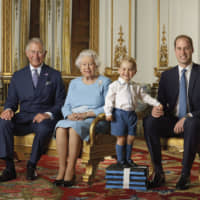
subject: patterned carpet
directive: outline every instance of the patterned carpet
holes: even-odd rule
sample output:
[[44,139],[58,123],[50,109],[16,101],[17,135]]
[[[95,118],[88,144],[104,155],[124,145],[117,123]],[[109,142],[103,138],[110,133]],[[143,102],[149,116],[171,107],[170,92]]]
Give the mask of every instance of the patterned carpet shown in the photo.
[[[28,181],[25,179],[26,171],[26,161],[16,162],[17,178],[18,179],[0,184],[0,200],[66,200],[136,200],[187,200],[200,200],[200,183],[198,179],[200,173],[199,170],[200,162],[199,158],[196,158],[191,173],[191,188],[185,191],[175,191],[175,185],[179,176],[181,168],[181,161],[182,155],[175,148],[170,151],[163,151],[163,162],[166,178],[166,185],[156,190],[149,190],[145,192],[126,189],[106,189],[104,177],[105,175],[105,168],[116,161],[112,159],[108,159],[100,164],[93,185],[88,185],[82,182],[81,176],[84,171],[84,166],[80,165],[82,161],[78,160],[76,171],[77,173],[76,185],[70,188],[61,188],[53,186],[52,182],[56,175],[57,171],[57,158],[55,157],[43,156],[38,165],[38,170],[39,178],[34,181]],[[150,166],[150,174],[152,172],[150,158],[144,140],[137,139],[133,151],[133,158],[138,164]],[[0,161],[0,171],[4,169],[3,161]]]

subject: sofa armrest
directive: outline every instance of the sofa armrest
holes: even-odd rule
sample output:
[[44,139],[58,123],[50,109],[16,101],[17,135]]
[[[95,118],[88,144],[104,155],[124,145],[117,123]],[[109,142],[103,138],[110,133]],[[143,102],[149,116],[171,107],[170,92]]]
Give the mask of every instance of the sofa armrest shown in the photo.
[[104,121],[105,119],[105,115],[106,114],[102,113],[98,115],[93,121],[90,126],[89,132],[90,138],[89,142],[92,147],[94,143],[95,135],[96,131],[95,130],[97,125],[100,121]]

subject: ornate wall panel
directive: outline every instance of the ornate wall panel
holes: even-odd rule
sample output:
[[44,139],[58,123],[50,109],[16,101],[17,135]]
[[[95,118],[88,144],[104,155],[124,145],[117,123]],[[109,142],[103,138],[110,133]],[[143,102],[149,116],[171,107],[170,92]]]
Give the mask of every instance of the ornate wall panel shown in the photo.
[[63,75],[67,75],[71,74],[70,63],[70,48],[71,38],[70,40],[71,34],[71,0],[41,0],[40,3],[41,7],[40,12],[41,19],[40,17],[40,31],[41,37],[44,42],[46,46],[47,52],[46,60],[45,62],[51,66],[62,72]]
[[10,78],[14,72],[24,66],[27,62],[25,56],[25,46],[28,40],[29,30],[29,26],[30,4],[30,0],[2,0],[2,14],[1,18],[2,22],[2,37],[1,46],[1,62],[2,66],[1,69],[1,73],[0,73],[3,86],[3,92],[1,102],[5,102],[4,101],[7,95],[7,91]]
[[99,52],[99,0],[90,0],[90,42],[89,47],[97,52]]
[[[62,72],[63,77],[73,76],[78,74],[77,73],[73,73],[71,61],[71,38],[72,16],[72,0],[40,0],[40,34],[46,46],[47,54],[45,62],[51,66]],[[99,41],[99,0],[90,0],[90,38],[89,47],[97,51],[98,53],[99,45],[98,47]]]
[[116,66],[115,60],[116,54],[116,50],[119,46],[119,40],[121,40],[119,34],[123,34],[123,45],[126,49],[126,54],[135,58],[136,54],[135,53],[135,49],[136,43],[135,39],[136,13],[136,0],[111,0],[109,1],[103,0],[100,1],[100,32],[99,30],[100,37],[99,52],[103,67],[107,67],[115,70]]
[[12,71],[12,0],[8,0],[6,1],[2,1],[3,14],[2,19],[3,24],[2,29],[3,29],[2,38],[2,59],[2,73],[5,75],[10,75]]
[[28,40],[29,26],[29,20],[30,8],[29,10],[30,1],[28,0],[7,0],[2,2],[3,13],[2,20],[3,23],[2,30],[2,65],[1,73],[3,77],[7,76],[11,76],[15,71],[24,66],[27,62],[25,56],[25,46]]

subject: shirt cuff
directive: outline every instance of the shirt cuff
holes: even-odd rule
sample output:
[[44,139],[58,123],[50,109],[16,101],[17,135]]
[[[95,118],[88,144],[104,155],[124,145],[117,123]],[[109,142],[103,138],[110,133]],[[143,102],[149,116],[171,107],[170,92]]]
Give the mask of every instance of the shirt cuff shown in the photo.
[[52,113],[50,112],[44,112],[49,115],[51,120],[55,119],[54,118]]
[[188,113],[187,112],[186,117],[193,117],[192,113]]

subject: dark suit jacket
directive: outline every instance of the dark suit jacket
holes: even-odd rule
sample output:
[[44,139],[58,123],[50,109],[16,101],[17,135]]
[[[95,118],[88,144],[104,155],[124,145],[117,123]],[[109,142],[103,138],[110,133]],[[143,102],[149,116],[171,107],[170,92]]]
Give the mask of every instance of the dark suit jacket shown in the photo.
[[9,86],[7,99],[3,109],[10,108],[15,112],[18,108],[18,105],[20,105],[20,112],[17,118],[20,123],[23,123],[27,121],[32,120],[34,116],[38,113],[51,112],[55,119],[59,119],[61,115],[61,108],[64,102],[65,96],[65,90],[63,82],[61,76],[60,72],[57,71],[44,64],[42,67],[37,86],[37,88],[34,88],[32,80],[32,76],[30,66],[26,66],[26,67],[14,73]]
[[[177,103],[177,99],[179,94],[179,81],[178,66],[175,66],[175,67],[167,71],[162,73],[159,85],[158,94],[158,99],[164,107],[165,114],[168,115],[173,115],[174,113],[175,107]],[[194,63],[192,69],[189,84],[188,94],[189,98],[189,112],[191,112],[192,113],[194,117],[199,117],[200,119],[200,65]]]

